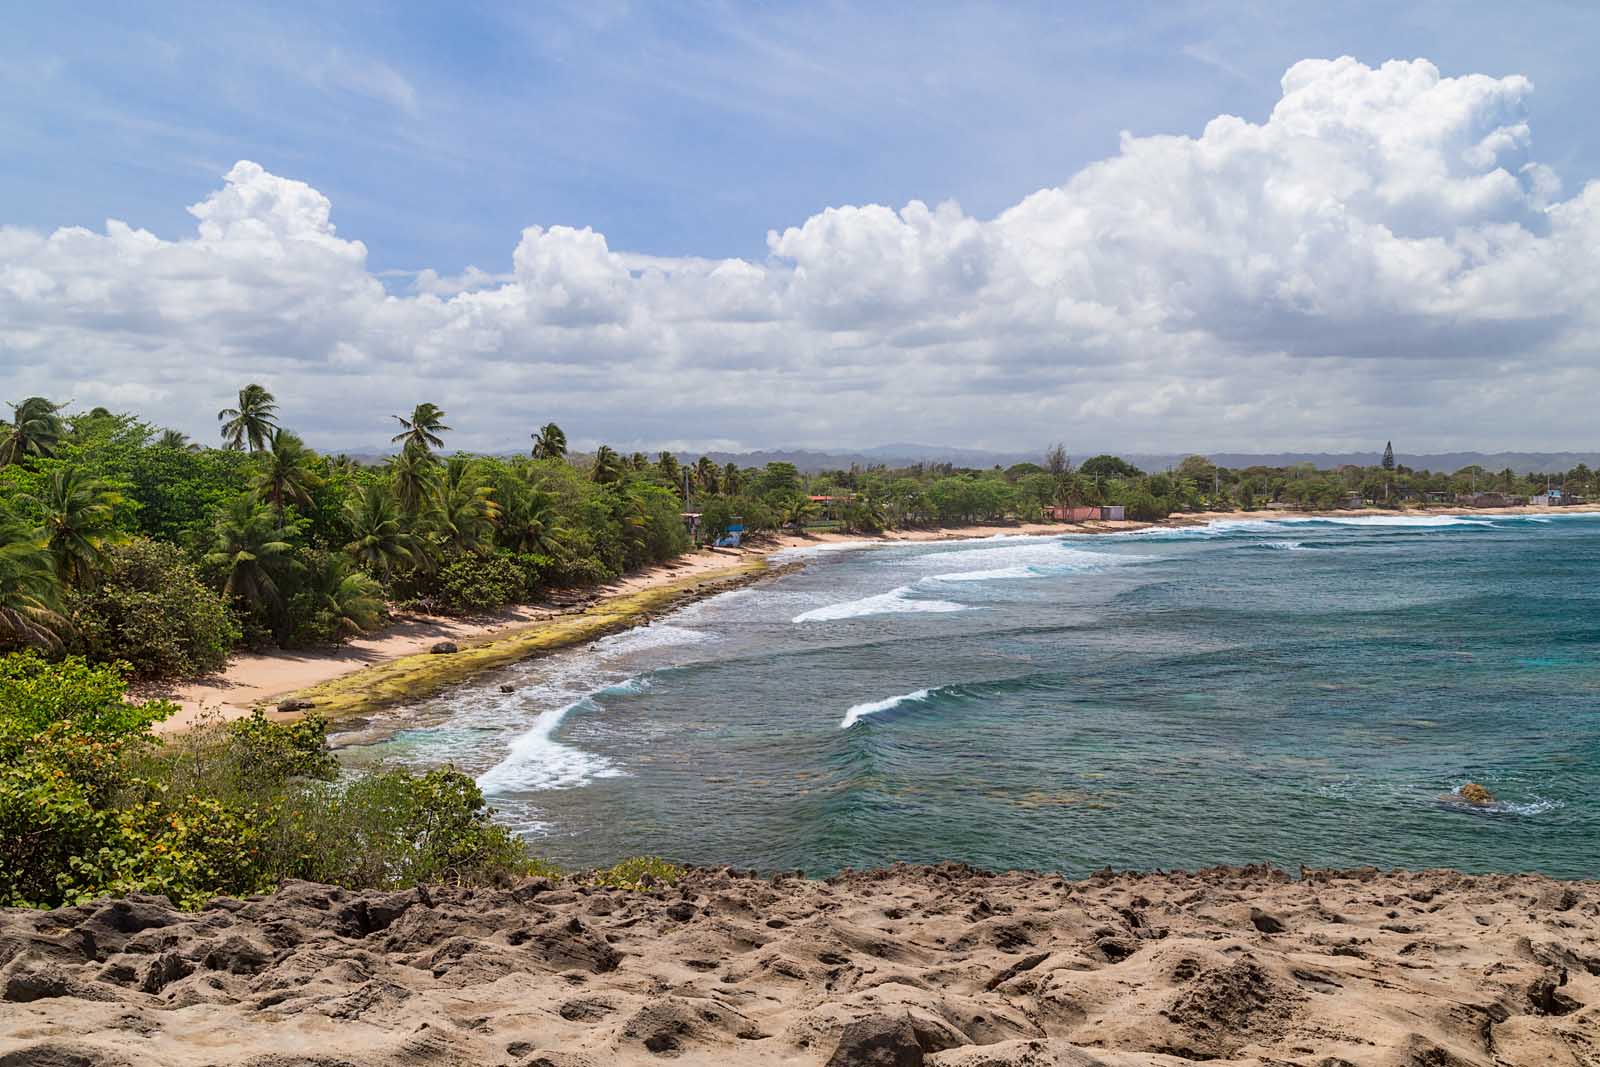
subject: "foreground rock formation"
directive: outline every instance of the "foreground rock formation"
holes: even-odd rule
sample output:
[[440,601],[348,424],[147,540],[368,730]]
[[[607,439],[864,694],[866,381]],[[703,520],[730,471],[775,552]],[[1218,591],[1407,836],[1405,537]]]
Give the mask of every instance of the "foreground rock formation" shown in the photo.
[[1600,883],[1451,873],[1304,872],[1301,880],[1264,868],[1099,876],[1083,881],[944,866],[847,874],[827,882],[697,870],[675,889],[645,894],[536,880],[508,889],[353,893],[301,882],[252,901],[220,900],[200,913],[177,912],[157,898],[133,898],[47,912],[0,911],[0,1067],[330,1067],[396,1065],[822,1064],[953,1067],[1123,1067],[1204,1061],[1259,1065],[1600,1065]]

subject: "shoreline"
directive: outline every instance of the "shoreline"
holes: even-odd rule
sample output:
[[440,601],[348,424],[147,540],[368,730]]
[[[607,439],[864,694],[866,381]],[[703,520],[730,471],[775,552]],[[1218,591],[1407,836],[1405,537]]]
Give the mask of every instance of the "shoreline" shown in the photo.
[[[1522,506],[1502,508],[1353,509],[1311,512],[1276,509],[1178,514],[1159,521],[1026,522],[892,530],[876,535],[825,532],[772,534],[739,549],[699,548],[601,587],[563,592],[543,601],[470,617],[401,616],[383,630],[333,649],[237,654],[218,675],[153,689],[141,695],[164,697],[179,704],[179,712],[156,727],[158,733],[179,733],[206,722],[240,719],[259,706],[276,718],[298,718],[299,711],[278,712],[278,703],[304,699],[330,718],[358,715],[429,695],[474,675],[531,656],[568,647],[650,620],[654,614],[781,572],[772,558],[795,550],[833,545],[862,545],[968,540],[993,537],[1111,534],[1154,528],[1180,528],[1226,521],[1373,517],[1480,516],[1600,512],[1597,503],[1557,509]],[[432,655],[428,649],[442,640],[457,643],[460,652]]]

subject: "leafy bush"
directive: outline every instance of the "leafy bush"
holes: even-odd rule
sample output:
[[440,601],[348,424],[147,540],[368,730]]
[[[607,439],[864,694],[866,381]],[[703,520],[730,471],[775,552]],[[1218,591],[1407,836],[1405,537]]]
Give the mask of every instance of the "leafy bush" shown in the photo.
[[176,709],[166,702],[128,703],[120,668],[92,665],[76,656],[55,664],[28,653],[0,658],[0,905],[52,906],[134,891],[165,894],[183,907],[197,907],[217,895],[265,892],[286,878],[324,879],[355,888],[407,885],[422,881],[488,882],[538,870],[509,831],[492,823],[481,793],[470,778],[449,768],[420,775],[388,769],[340,783],[320,718],[280,724],[259,713],[229,724],[198,728],[162,741],[149,728]]
[[482,556],[472,555],[460,557],[442,568],[439,574],[440,595],[448,609],[459,612],[484,611],[493,610],[522,599],[528,586],[528,576],[508,552]]
[[592,885],[637,890],[660,888],[677,884],[686,873],[684,868],[656,856],[640,856],[623,860],[610,868],[593,872],[588,879]]
[[321,550],[307,550],[299,561],[304,586],[289,598],[285,611],[283,647],[294,648],[333,645],[376,629],[386,618],[383,587],[375,579],[357,569],[347,558]]
[[240,635],[237,624],[223,600],[202,583],[195,568],[175,545],[139,538],[123,544],[107,546],[96,586],[83,592],[69,592],[68,610],[76,631],[75,649],[95,660],[130,662],[140,678],[182,677],[211,672],[225,666],[229,650]]
[[484,883],[533,870],[521,844],[507,829],[491,822],[482,794],[471,777],[449,767],[417,774],[401,769],[378,770],[360,777],[341,792],[324,796],[326,804],[305,809],[305,830],[319,845],[298,877],[347,885],[390,887],[429,882]]

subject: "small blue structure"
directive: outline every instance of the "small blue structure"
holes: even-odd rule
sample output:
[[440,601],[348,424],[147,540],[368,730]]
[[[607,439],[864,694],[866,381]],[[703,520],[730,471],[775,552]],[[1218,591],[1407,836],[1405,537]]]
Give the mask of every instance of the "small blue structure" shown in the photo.
[[728,526],[723,536],[717,539],[714,543],[715,547],[739,547],[744,529],[741,520],[737,520]]

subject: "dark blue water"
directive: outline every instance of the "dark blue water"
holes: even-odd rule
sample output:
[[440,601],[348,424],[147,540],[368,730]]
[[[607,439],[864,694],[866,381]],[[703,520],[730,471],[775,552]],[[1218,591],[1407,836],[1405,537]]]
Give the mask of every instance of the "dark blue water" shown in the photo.
[[[585,866],[647,851],[694,862],[819,872],[905,860],[1085,871],[1253,862],[1465,868],[1600,877],[1600,515],[1491,519],[1265,521],[1133,534],[884,546],[811,554],[805,571],[702,603],[656,625],[524,666],[399,714],[410,728],[355,755],[429,764],[449,759],[478,775],[495,805],[557,863]],[[1440,799],[1468,779],[1488,786],[1499,802],[1481,810]]]

